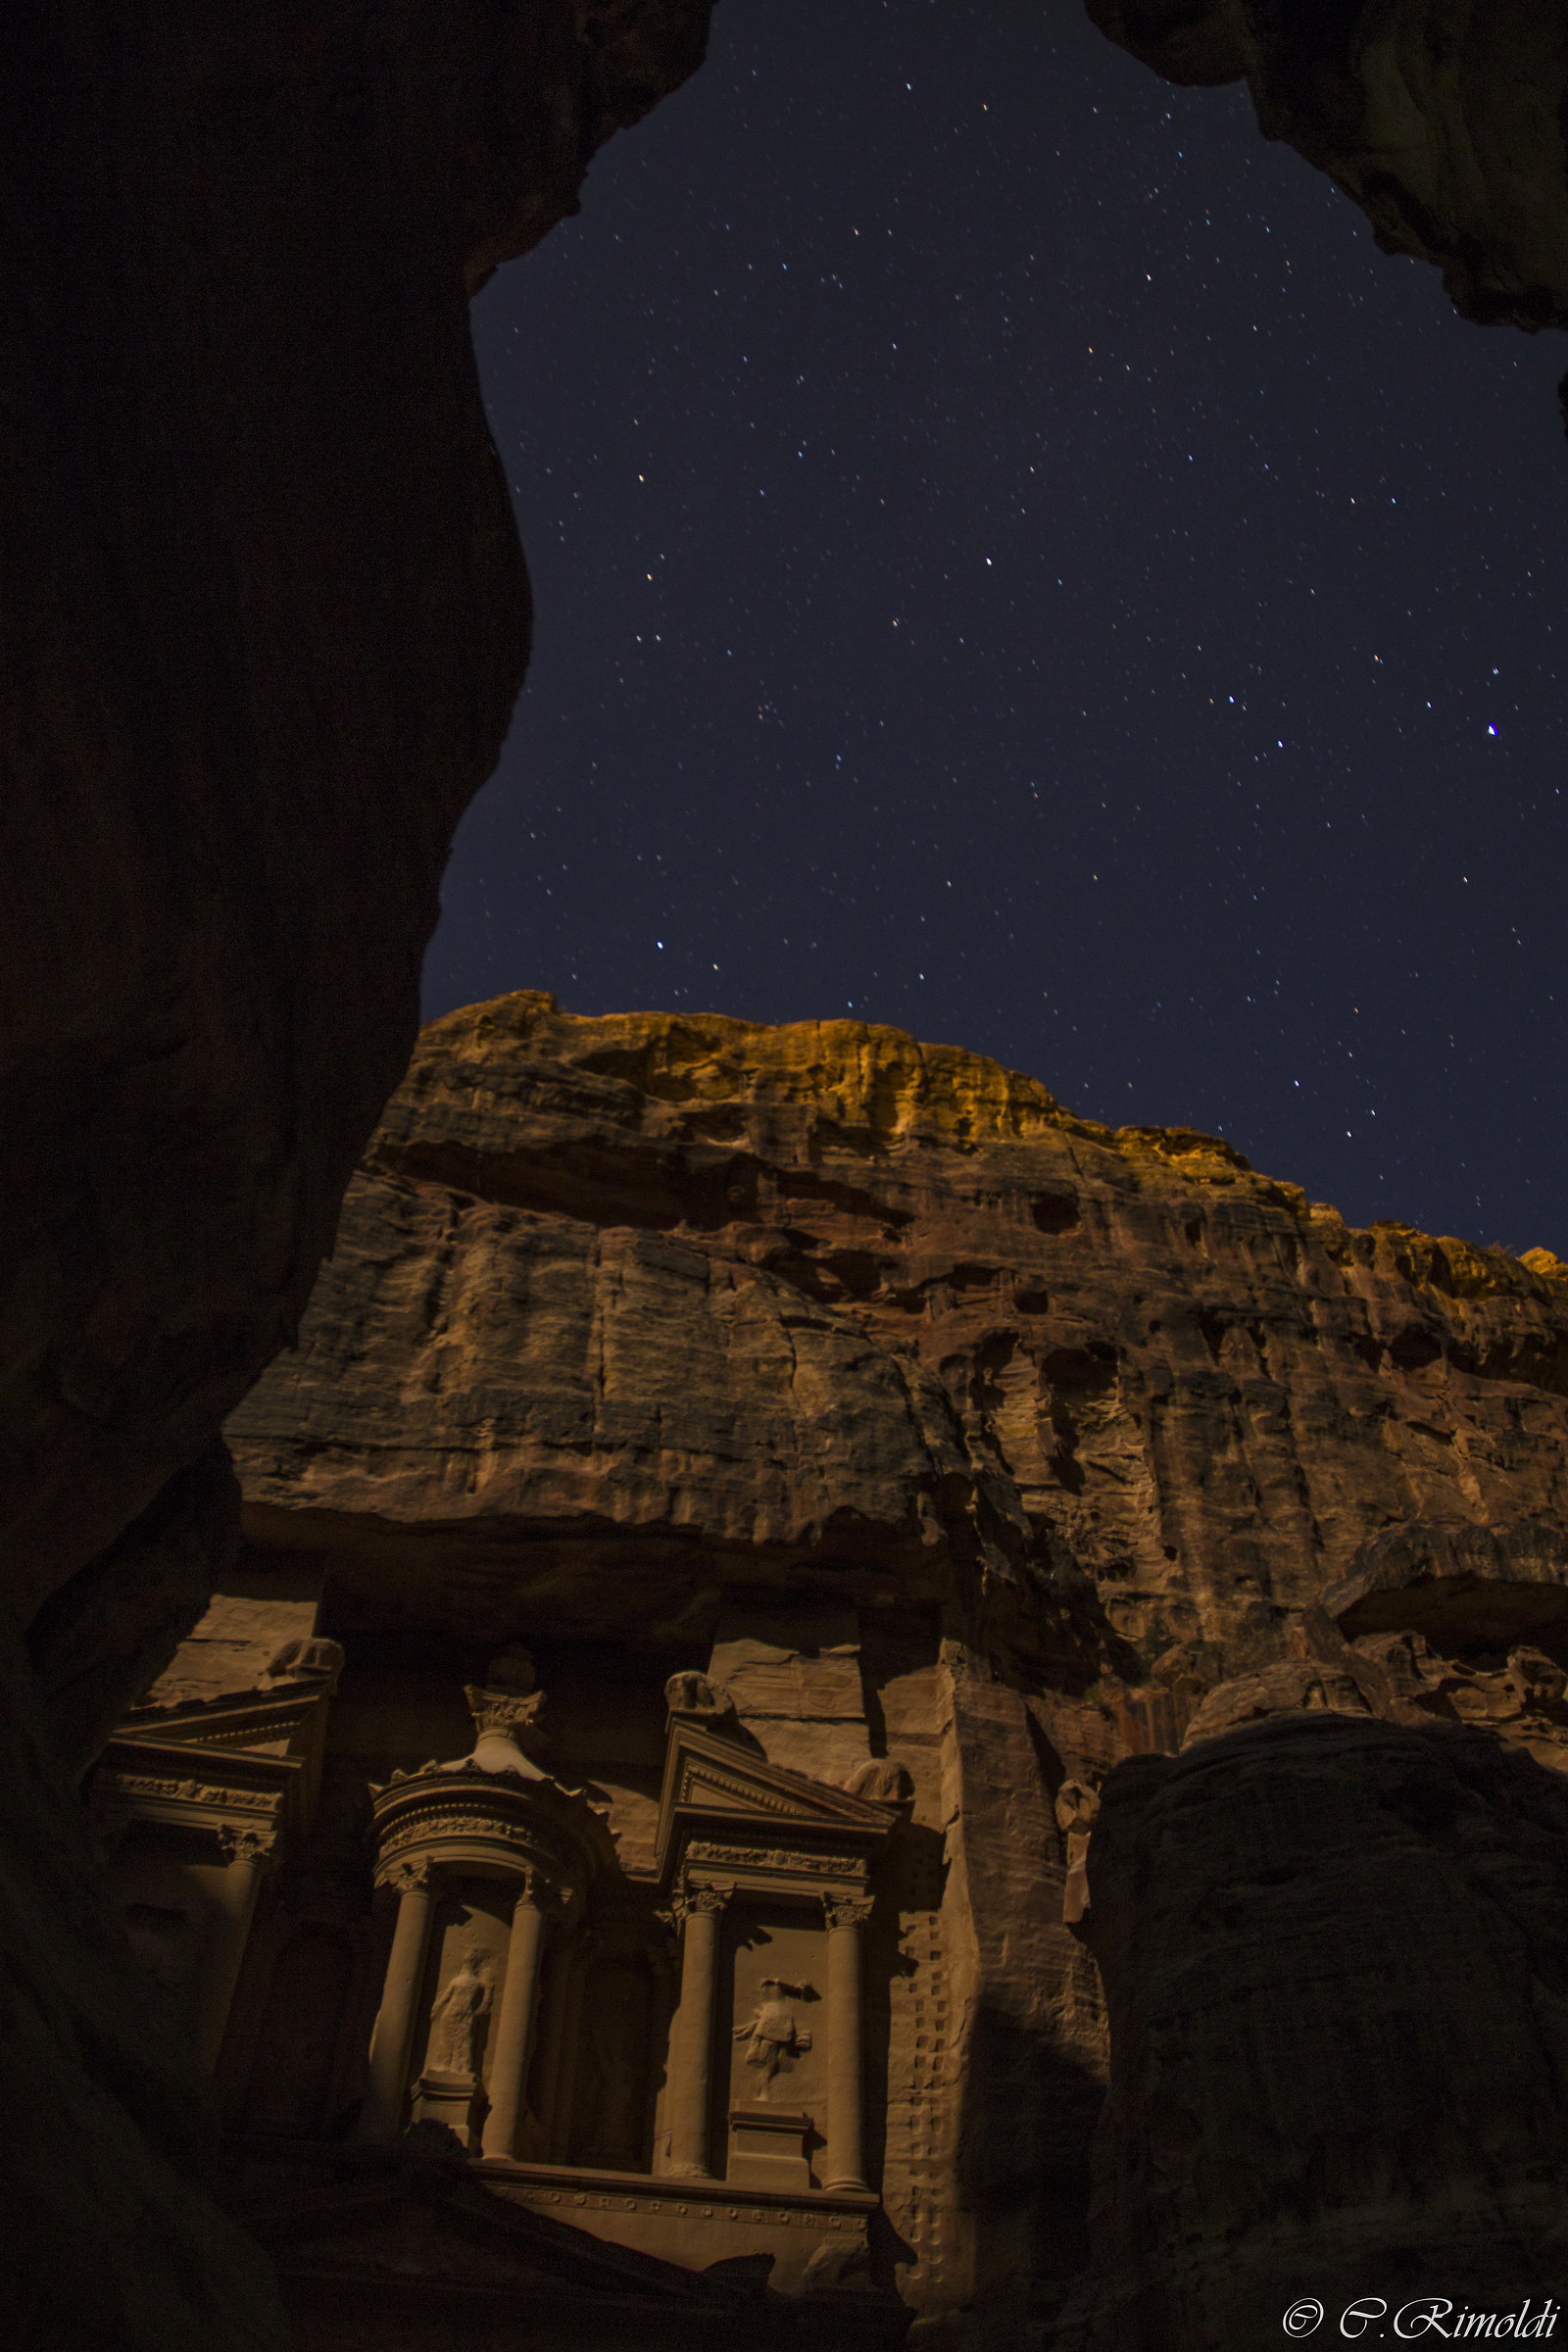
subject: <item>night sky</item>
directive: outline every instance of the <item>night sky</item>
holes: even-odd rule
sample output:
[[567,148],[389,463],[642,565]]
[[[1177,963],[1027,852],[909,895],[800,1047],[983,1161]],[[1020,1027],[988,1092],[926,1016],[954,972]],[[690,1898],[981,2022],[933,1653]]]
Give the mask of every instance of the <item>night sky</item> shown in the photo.
[[1562,1041],[1568,456],[1554,393],[1562,341],[1458,321],[1432,269],[1379,254],[1358,212],[1289,150],[1264,143],[1241,91],[1174,91],[1103,42],[1069,0],[722,0],[707,68],[594,164],[579,218],[499,274],[474,307],[483,376],[536,587],[537,651],[501,769],[461,829],[426,975],[429,1013],[523,985],[553,989],[569,1010],[713,1009],[767,1020],[853,1014],[998,1055],[1094,1118],[1204,1127],[1346,1213],[1568,1253]]

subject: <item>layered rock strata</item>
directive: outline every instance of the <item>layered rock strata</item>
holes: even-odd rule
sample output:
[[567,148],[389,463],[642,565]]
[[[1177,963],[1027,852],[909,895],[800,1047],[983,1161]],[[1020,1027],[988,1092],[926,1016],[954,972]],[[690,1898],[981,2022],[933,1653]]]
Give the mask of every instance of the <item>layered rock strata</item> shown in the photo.
[[[91,1858],[36,1777],[51,1749],[79,1763],[194,1621],[234,1526],[231,1488],[210,1455],[223,1417],[296,1322],[356,1154],[406,1059],[416,1021],[417,971],[453,824],[493,764],[527,653],[527,583],[474,379],[466,293],[571,209],[589,156],[699,62],[708,13],[701,0],[374,10],[352,0],[235,13],[182,4],[134,15],[91,1],[68,12],[14,11],[4,28],[0,378],[8,464],[0,503],[0,855],[6,875],[0,1210],[10,1242],[0,1330],[3,1711],[20,1743],[0,1783],[0,1942],[48,2026],[6,2094],[16,2117],[105,2103],[122,2171],[175,2090],[148,2092],[149,2043],[132,1994],[118,2021],[76,1908]],[[150,2171],[129,2229],[22,2150],[23,2169],[64,2201],[25,2240],[71,2293],[69,2244],[136,2244],[142,2273],[101,2342],[251,2341],[250,2322],[203,2301]]]
[[[1070,1921],[1099,1905],[1096,1796],[1114,1765],[1265,1719],[1321,1712],[1374,1750],[1435,1725],[1500,1730],[1532,1771],[1565,1760],[1568,1267],[1383,1225],[1361,1233],[1211,1137],[1077,1120],[1036,1083],[974,1055],[846,1021],[770,1029],[715,1016],[572,1018],[526,993],[433,1023],[365,1159],[301,1335],[230,1423],[254,1560],[313,1562],[329,1630],[348,1649],[515,1639],[554,1645],[561,1672],[631,1688],[641,1659],[706,1671],[734,1689],[740,1728],[788,1769],[834,1782],[882,1758],[909,1773],[916,1839],[889,1883],[878,2002],[880,2277],[933,2327],[1040,2328],[1084,2262],[1088,2153],[1107,2046],[1098,1983]],[[615,1829],[629,1854],[652,1833],[629,1792]],[[614,1744],[601,1729],[582,1751],[608,1788]]]
[[1505,321],[1530,329],[1568,326],[1568,154],[1563,125],[1568,80],[1568,24],[1552,0],[1476,7],[1468,0],[1357,0],[1335,8],[1301,0],[1086,0],[1091,18],[1111,38],[1178,84],[1247,81],[1264,134],[1288,141],[1361,207],[1384,250],[1434,262],[1458,312],[1479,323]]

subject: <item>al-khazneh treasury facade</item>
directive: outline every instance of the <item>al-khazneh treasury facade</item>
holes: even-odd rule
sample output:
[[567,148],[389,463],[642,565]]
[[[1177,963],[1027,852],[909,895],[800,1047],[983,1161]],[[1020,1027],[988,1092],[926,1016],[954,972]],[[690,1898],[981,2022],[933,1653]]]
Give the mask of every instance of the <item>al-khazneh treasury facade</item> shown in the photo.
[[[471,1661],[440,1637],[360,1628],[339,1643],[310,1556],[254,1553],[101,1761],[91,1794],[132,1945],[180,2009],[215,2078],[227,2195],[277,2255],[307,2343],[483,2343],[468,2306],[488,2293],[493,2324],[536,2307],[542,2228],[563,2341],[609,2343],[727,2336],[741,2289],[760,2338],[809,2303],[831,2342],[893,2341],[913,2311],[954,2301],[998,2252],[960,2197],[965,2075],[986,2035],[962,1854],[948,1834],[960,1773],[953,1672],[918,1619],[863,1628],[854,1610],[729,1611],[697,1670],[647,1644],[518,1644]],[[440,2156],[409,2221],[406,2153]],[[473,2230],[504,2222],[512,2231],[470,2276]],[[584,2276],[584,2249],[598,2246],[636,2278]],[[1060,1918],[1059,1876],[1044,1898]]]

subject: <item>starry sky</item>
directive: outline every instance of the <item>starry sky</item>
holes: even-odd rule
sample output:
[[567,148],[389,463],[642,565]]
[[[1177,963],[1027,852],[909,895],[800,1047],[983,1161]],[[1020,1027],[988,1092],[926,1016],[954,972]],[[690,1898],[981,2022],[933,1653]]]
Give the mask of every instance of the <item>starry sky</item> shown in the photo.
[[501,767],[459,832],[425,973],[428,1014],[520,986],[551,988],[569,1010],[711,1009],[766,1020],[854,1015],[995,1054],[1092,1118],[1202,1127],[1347,1213],[1568,1254],[1563,1062],[1568,454],[1554,393],[1562,341],[1458,321],[1431,268],[1379,254],[1358,212],[1289,150],[1262,141],[1243,91],[1176,91],[1107,45],[1068,0],[723,0],[703,73],[594,163],[579,217],[494,278],[474,307],[483,381],[536,587],[537,650]]

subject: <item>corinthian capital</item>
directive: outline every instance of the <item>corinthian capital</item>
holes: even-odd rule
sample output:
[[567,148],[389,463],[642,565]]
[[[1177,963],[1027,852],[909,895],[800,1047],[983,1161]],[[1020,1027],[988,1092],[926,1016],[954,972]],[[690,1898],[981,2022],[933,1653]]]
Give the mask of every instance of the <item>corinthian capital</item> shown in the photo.
[[730,1898],[730,1889],[708,1885],[684,1886],[677,1890],[672,1900],[671,1909],[676,1917],[683,1920],[695,1914],[700,1914],[716,1918],[721,1915]]
[[822,1898],[827,1929],[832,1930],[848,1927],[861,1928],[869,1921],[873,1907],[870,1895],[825,1893]]

